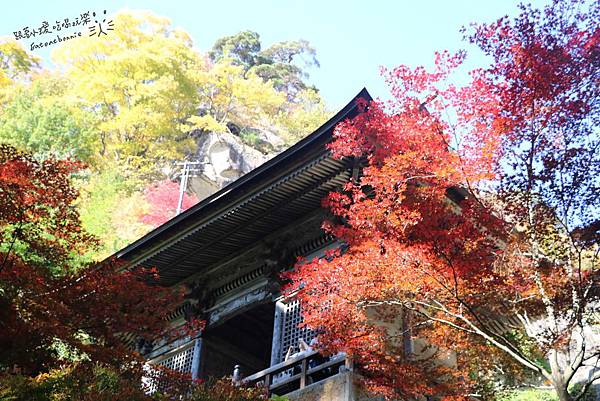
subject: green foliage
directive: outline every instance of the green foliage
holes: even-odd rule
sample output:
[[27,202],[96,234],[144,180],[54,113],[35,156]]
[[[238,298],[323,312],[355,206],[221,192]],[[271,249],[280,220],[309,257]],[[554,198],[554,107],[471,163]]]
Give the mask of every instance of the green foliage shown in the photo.
[[[536,389],[533,388],[529,389],[525,389],[513,390],[504,392],[498,396],[497,401],[558,401],[558,397],[553,389]],[[596,401],[596,393],[592,387],[582,399],[581,401]],[[570,393],[577,392],[581,389],[581,385],[576,385],[571,389]]]
[[505,335],[508,340],[512,343],[517,346],[520,351],[525,355],[532,360],[536,361],[537,364],[545,369],[550,370],[550,365],[548,361],[544,356],[543,352],[539,348],[534,339],[530,337],[522,330],[512,330]]
[[[305,81],[309,74],[305,70],[306,67],[319,66],[316,56],[315,49],[305,40],[277,42],[259,54],[259,59],[261,63],[254,66],[252,70],[266,81],[271,81],[276,89],[287,94],[290,101],[298,101],[299,94],[309,88]],[[294,63],[297,58],[303,60],[304,66],[300,66]]]
[[498,401],[558,401],[556,394],[553,390],[529,389],[523,390],[515,390],[507,392],[501,395],[498,399]]
[[256,65],[257,61],[257,56],[261,49],[260,37],[258,33],[250,31],[243,31],[234,35],[223,37],[217,40],[208,54],[211,60],[215,62],[227,56],[231,57],[236,65],[244,66],[244,70],[248,70],[252,66]]
[[254,131],[245,129],[242,129],[238,135],[241,140],[246,144],[254,148],[259,148],[261,142],[258,133]]
[[95,365],[89,369],[81,369],[76,365],[54,370],[33,378],[21,375],[0,375],[0,401],[77,401],[81,400],[92,401],[130,400],[134,401],[151,400],[151,398],[146,396],[139,385],[134,385],[124,377],[120,376],[118,372],[100,365]]
[[[57,360],[63,361],[69,363],[85,361],[89,360],[88,356],[80,350],[62,341],[57,337],[53,342],[49,348],[53,350]],[[82,332],[78,334],[78,337],[82,339],[82,343],[89,344],[92,340],[84,333]]]
[[275,147],[270,143],[261,138],[258,132],[250,129],[242,128],[239,133],[238,136],[243,143],[253,148],[258,150],[264,154],[268,154],[274,151]]
[[[233,63],[240,66],[246,71],[250,71],[260,77],[266,82],[271,82],[275,89],[286,94],[289,101],[295,102],[302,91],[309,89],[304,80],[309,77],[305,68],[319,65],[314,48],[306,40],[286,41],[276,43],[262,51],[259,33],[248,31],[243,31],[234,35],[221,38],[217,40],[209,54],[210,59],[214,62],[218,62],[226,57],[232,59]],[[303,60],[303,67],[295,64],[296,59]]]
[[[598,395],[596,390],[594,387],[590,387],[587,392],[582,398],[581,401],[595,401],[598,399]],[[577,384],[571,387],[573,388],[569,390],[570,394],[579,394],[582,388],[582,384]]]
[[98,149],[98,137],[94,128],[95,124],[94,115],[72,105],[63,96],[64,88],[60,88],[61,84],[60,79],[49,77],[37,81],[27,90],[23,88],[17,91],[0,116],[0,142],[9,144],[32,153],[39,158],[45,159],[51,156],[61,159],[72,157],[89,163],[94,161],[95,155]]
[[93,254],[94,259],[102,259],[110,255],[151,230],[151,226],[143,223],[140,218],[150,207],[140,192],[135,189],[139,186],[136,182],[126,178],[116,169],[106,169],[97,174],[90,173],[87,177],[82,177],[80,190],[81,194],[78,204],[81,214],[82,227],[99,239],[102,248]]
[[[190,37],[183,31],[172,28],[168,19],[146,12],[122,12],[114,17],[115,30],[102,41],[87,37],[78,38],[58,46],[53,53],[53,60],[60,72],[37,74],[30,85],[24,85],[15,92],[0,115],[0,139],[37,155],[73,156],[102,168],[118,163],[125,176],[134,176],[149,181],[165,178],[159,172],[169,161],[182,159],[195,149],[194,131],[226,131],[228,122],[245,128],[268,129],[284,137],[288,145],[307,134],[326,118],[325,108],[317,92],[306,85],[306,67],[318,66],[314,49],[304,40],[279,42],[262,51],[258,33],[248,31],[218,39],[209,55],[210,63],[194,49]],[[6,76],[15,77],[27,73],[37,65],[37,60],[25,52],[17,42],[0,43],[1,66]],[[303,67],[295,64],[302,59]]]
[[19,401],[23,400],[32,401],[36,401],[49,400],[49,398],[44,398],[38,388],[32,385],[32,379],[26,376],[20,375],[0,375],[0,401]]

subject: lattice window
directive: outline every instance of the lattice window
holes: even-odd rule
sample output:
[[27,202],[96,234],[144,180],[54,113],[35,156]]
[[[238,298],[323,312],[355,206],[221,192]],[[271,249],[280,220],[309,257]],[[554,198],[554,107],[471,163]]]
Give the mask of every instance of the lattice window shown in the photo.
[[193,353],[194,349],[192,345],[186,349],[178,352],[157,363],[160,365],[173,370],[186,373],[190,373],[192,370]]
[[300,352],[298,344],[301,337],[308,345],[315,336],[313,332],[307,328],[299,326],[303,321],[301,313],[301,306],[299,300],[291,300],[287,301],[278,301],[276,311],[280,315],[275,317],[280,326],[278,338],[273,339],[279,343],[274,349],[276,357],[271,360],[275,364],[284,361],[289,348],[292,347],[294,353]]
[[160,365],[173,370],[185,373],[192,373],[192,368],[194,352],[194,342],[183,349],[171,354],[163,359],[155,361],[145,366],[148,371],[148,376],[143,381],[148,387],[148,393],[152,394],[161,388],[160,379],[152,379],[156,376],[150,373],[152,369],[151,364]]

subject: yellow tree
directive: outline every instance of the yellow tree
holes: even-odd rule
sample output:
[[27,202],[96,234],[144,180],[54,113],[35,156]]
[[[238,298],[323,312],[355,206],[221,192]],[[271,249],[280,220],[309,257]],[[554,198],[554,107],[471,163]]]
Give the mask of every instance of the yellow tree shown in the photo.
[[247,69],[233,58],[226,55],[218,59],[205,70],[198,71],[197,77],[198,93],[198,112],[187,120],[187,129],[198,129],[202,131],[227,132],[227,126],[232,123],[240,128],[264,129],[277,135],[282,139],[285,146],[291,145],[310,133],[325,121],[329,115],[324,102],[315,88],[307,88],[299,91],[291,102],[286,91],[278,89],[276,80],[267,79],[258,75],[258,71],[254,69]]
[[316,89],[308,88],[299,92],[296,96],[296,102],[287,102],[284,110],[280,111],[277,117],[277,123],[282,127],[280,135],[284,141],[286,145],[291,145],[313,131],[326,121],[332,114],[327,108],[324,101]]
[[14,85],[23,80],[29,77],[30,73],[39,66],[40,59],[29,53],[17,42],[13,39],[0,37],[0,104],[4,104],[10,97]]
[[271,82],[265,81],[253,73],[247,73],[242,66],[234,64],[232,58],[226,57],[220,59],[205,70],[200,70],[196,72],[197,91],[199,108],[196,115],[192,116],[188,119],[188,127],[205,131],[227,131],[227,123],[233,123],[241,127],[265,128],[283,107],[286,99],[284,94],[275,90]]
[[326,120],[330,114],[327,110],[323,101],[317,89],[306,82],[309,76],[307,69],[313,67],[319,67],[315,49],[305,40],[300,40],[277,42],[263,50],[259,33],[251,31],[242,31],[234,35],[223,37],[217,40],[207,55],[217,65],[225,59],[230,63],[242,69],[245,77],[252,79],[259,77],[281,94],[285,94],[285,102],[281,103],[276,115],[272,114],[272,107],[266,114],[270,119],[269,129],[276,132],[283,140],[285,145],[289,146],[310,133]]
[[169,20],[147,12],[129,12],[116,15],[114,19],[114,30],[101,37],[81,37],[64,44],[53,52],[53,59],[58,66],[64,68],[69,79],[73,82],[72,94],[80,99],[87,109],[95,113],[99,118],[98,130],[101,142],[100,153],[107,161],[116,162],[127,171],[150,175],[156,171],[156,167],[166,160],[178,159],[187,150],[193,148],[194,142],[180,124],[192,114],[195,106],[196,88],[195,76],[197,71],[203,68],[203,63],[198,53],[193,50],[191,38],[183,31],[171,28]]

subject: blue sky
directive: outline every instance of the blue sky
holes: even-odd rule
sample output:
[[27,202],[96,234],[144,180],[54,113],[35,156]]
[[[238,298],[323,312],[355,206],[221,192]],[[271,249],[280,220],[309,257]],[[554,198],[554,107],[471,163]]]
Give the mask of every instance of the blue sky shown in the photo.
[[[79,12],[107,10],[109,15],[123,9],[146,9],[170,19],[174,26],[180,27],[191,35],[197,48],[202,51],[208,50],[217,38],[247,29],[260,33],[265,47],[276,41],[304,38],[316,48],[321,67],[310,70],[311,80],[319,89],[332,110],[340,108],[363,87],[367,87],[373,96],[387,99],[388,91],[379,73],[379,66],[431,64],[433,51],[445,49],[451,50],[466,49],[471,53],[466,64],[472,67],[486,62],[478,52],[463,41],[459,28],[474,21],[492,21],[505,14],[516,14],[518,1],[510,0],[438,0],[434,1],[382,0],[347,0],[343,1],[309,0],[298,1],[272,0],[218,1],[134,0],[54,1],[29,1],[19,0],[6,4],[0,16],[0,36],[7,35],[26,26],[38,26],[46,19],[51,25],[55,20],[78,16]],[[33,51],[46,60],[49,55],[49,49]],[[533,4],[540,7],[550,0],[536,0]],[[21,41],[26,47],[32,39]]]

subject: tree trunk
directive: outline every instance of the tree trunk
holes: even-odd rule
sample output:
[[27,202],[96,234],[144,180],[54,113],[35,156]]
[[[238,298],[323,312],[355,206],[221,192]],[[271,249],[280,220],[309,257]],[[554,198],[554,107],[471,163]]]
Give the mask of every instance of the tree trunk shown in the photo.
[[567,390],[567,386],[564,382],[563,380],[553,380],[552,384],[558,396],[559,400],[560,401],[573,401],[573,399]]
[[572,401],[572,397],[569,394],[565,388],[561,388],[563,389],[556,389],[556,391],[560,401]]

